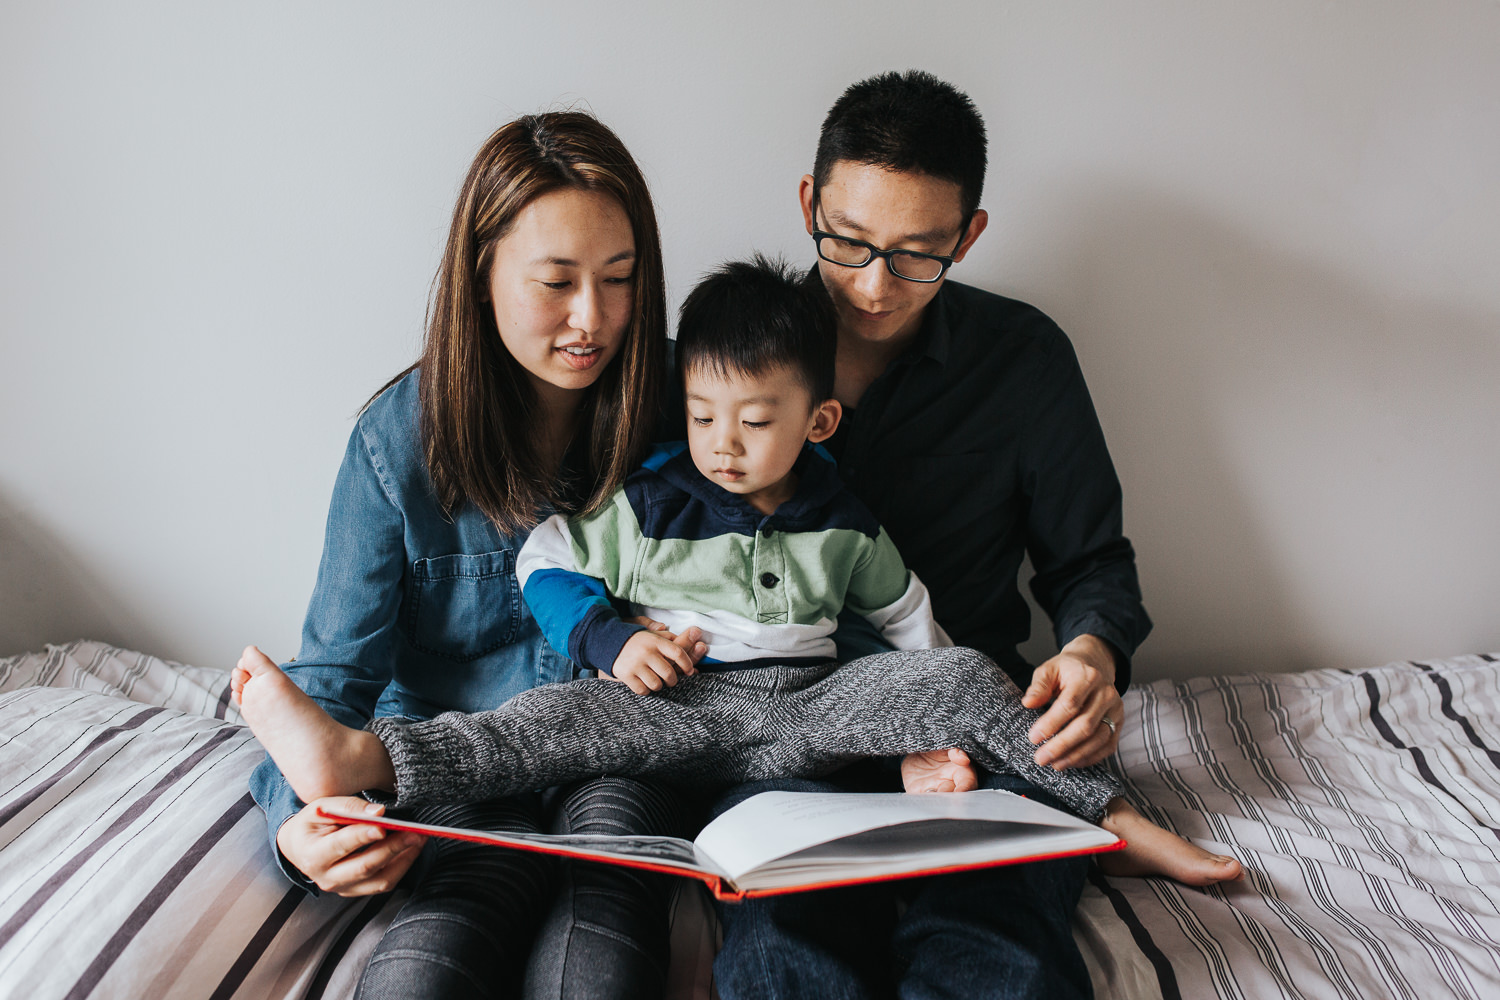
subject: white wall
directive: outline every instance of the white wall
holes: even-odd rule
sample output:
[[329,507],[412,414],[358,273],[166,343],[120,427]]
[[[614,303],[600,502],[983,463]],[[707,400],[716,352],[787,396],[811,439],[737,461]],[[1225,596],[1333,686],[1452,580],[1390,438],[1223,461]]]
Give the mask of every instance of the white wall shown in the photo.
[[1127,491],[1127,519],[1157,630],[1137,661],[1144,676],[1345,665],[1500,648],[1500,406],[1500,6],[1493,0],[1415,4],[1291,0],[1235,5],[1182,2],[647,4],[289,4],[11,3],[0,10],[0,655],[85,634],[199,664],[227,664],[247,640],[291,656],[317,563],[326,498],[355,410],[413,356],[452,198],[474,148],[514,113],[580,102],[614,125],[642,163],[657,195],[674,303],[711,263],[756,248],[811,259],[793,197],[825,109],[847,83],[885,68],[927,67],[971,93],[991,125],[990,229],[956,277],[1032,301],[1055,316],[1076,342]]

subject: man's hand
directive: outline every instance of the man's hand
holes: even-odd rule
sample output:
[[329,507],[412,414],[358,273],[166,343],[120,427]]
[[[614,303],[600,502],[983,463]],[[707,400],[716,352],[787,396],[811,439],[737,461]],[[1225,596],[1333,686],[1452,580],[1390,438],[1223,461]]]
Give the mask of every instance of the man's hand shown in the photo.
[[385,808],[354,797],[323,798],[309,804],[280,826],[276,838],[277,847],[287,859],[322,890],[349,897],[379,894],[394,888],[415,861],[426,838],[408,831],[389,831],[367,824],[345,824],[322,818],[316,812],[317,805],[324,804],[380,816]]
[[1037,709],[1051,705],[1033,725],[1028,735],[1032,742],[1042,744],[1034,758],[1037,764],[1060,770],[1097,763],[1115,751],[1118,745],[1117,727],[1123,720],[1122,701],[1115,687],[1115,662],[1112,648],[1102,640],[1086,633],[1069,642],[1058,654],[1037,668],[1021,702],[1026,708]]
[[637,632],[627,641],[612,666],[613,678],[627,684],[635,694],[647,694],[676,684],[680,677],[695,674],[697,661],[707,652],[707,645],[701,641],[701,631],[691,627],[676,637],[658,623],[650,623],[647,631]]
[[902,761],[901,774],[905,791],[909,793],[936,792],[965,792],[975,790],[978,786],[978,775],[967,754],[962,749],[952,749],[908,754]]

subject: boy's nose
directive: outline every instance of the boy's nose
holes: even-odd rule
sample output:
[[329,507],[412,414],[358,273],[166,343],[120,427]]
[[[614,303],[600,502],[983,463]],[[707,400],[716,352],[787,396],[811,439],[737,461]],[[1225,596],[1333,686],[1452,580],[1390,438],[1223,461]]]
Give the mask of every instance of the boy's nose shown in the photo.
[[731,455],[738,454],[740,449],[737,435],[727,430],[720,432],[715,439],[713,447],[716,454]]

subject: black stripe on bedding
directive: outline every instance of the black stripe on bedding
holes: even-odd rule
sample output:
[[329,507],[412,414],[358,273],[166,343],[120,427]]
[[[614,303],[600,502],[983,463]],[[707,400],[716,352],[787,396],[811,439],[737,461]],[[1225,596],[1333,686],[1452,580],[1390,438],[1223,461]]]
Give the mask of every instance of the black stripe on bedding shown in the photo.
[[338,966],[355,940],[375,916],[380,913],[389,900],[389,894],[382,894],[368,900],[329,948],[310,983],[303,1000],[321,1000],[325,993]]
[[35,915],[40,908],[100,850],[137,820],[165,791],[180,780],[218,746],[238,733],[237,729],[227,728],[215,731],[203,746],[175,767],[150,790],[135,800],[103,833],[56,871],[28,901],[20,907],[0,929],[0,941],[6,940]]
[[161,707],[151,707],[140,712],[123,723],[104,730],[58,772],[12,802],[0,808],[0,826],[7,824],[33,802],[67,776],[100,747],[121,734],[137,728],[145,722],[164,711]]
[[[1400,740],[1379,711],[1380,693],[1378,686],[1369,673],[1361,674],[1370,702],[1370,717],[1377,730],[1385,740],[1397,749],[1404,750],[1411,756],[1423,780],[1452,800],[1458,801],[1456,797],[1443,785],[1431,768],[1421,748],[1408,746]],[[1489,831],[1496,839],[1500,841],[1500,829],[1481,823],[1475,822]]]
[[1471,745],[1485,753],[1493,766],[1500,768],[1500,753],[1487,747],[1474,729],[1469,719],[1456,711],[1453,705],[1453,694],[1452,687],[1447,678],[1427,664],[1417,663],[1416,666],[1422,669],[1440,692],[1440,709],[1445,717],[1459,725]]
[[1116,914],[1127,927],[1135,944],[1150,963],[1156,975],[1162,1000],[1182,1000],[1175,972],[1170,962],[1154,941],[1147,929],[1134,912],[1125,896],[1109,884],[1108,880],[1094,867],[1090,866],[1088,879],[1109,901]]
[[273,911],[265,920],[211,995],[209,1000],[228,1000],[239,988],[291,915],[308,895],[301,887],[292,887],[286,892]]
[[[1377,858],[1399,872],[1405,883],[1426,893],[1437,904],[1459,936],[1478,940],[1477,925],[1461,908],[1412,869],[1406,856],[1392,846],[1376,823],[1359,810],[1352,807],[1342,787],[1333,781],[1299,741],[1295,728],[1285,726],[1285,711],[1273,713],[1284,738],[1295,751],[1294,758],[1302,762],[1306,777],[1363,837],[1365,847],[1374,852]],[[1375,907],[1398,925],[1406,928],[1423,943],[1426,956],[1433,964],[1434,970],[1460,996],[1475,996],[1466,971],[1453,962],[1454,954],[1404,911],[1398,898],[1390,892],[1386,877],[1370,874],[1357,851],[1340,839],[1311,812],[1302,809],[1300,798],[1295,803],[1309,831],[1334,849],[1340,866],[1358,877]],[[1402,982],[1406,995],[1416,995],[1408,984],[1414,974],[1409,966],[1400,965]],[[1380,941],[1381,968],[1389,970],[1398,964],[1387,955],[1386,942]],[[1354,935],[1370,949],[1368,930],[1362,921],[1355,921],[1359,931]],[[1271,699],[1272,688],[1267,688],[1268,704],[1281,705],[1279,698]],[[1320,880],[1326,866],[1318,864]],[[1325,729],[1335,729],[1325,722]]]
[[214,718],[221,720],[225,719],[228,706],[231,702],[232,690],[232,685],[230,681],[226,680],[222,691],[215,706]]
[[247,792],[214,822],[152,888],[103,947],[66,996],[64,1000],[80,1000],[92,992],[139,931],[156,912],[187,875],[255,804]]

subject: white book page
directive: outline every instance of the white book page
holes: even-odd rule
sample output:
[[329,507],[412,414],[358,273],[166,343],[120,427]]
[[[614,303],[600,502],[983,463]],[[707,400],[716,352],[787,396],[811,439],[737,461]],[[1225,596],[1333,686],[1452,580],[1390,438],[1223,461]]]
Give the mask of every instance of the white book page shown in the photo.
[[[1113,843],[1117,839],[1094,825],[1012,793],[993,789],[962,793],[815,793],[769,792],[756,795],[714,819],[696,838],[697,847],[743,889],[743,875],[779,859],[834,840],[898,824],[945,820],[981,820],[1024,825],[1026,835],[1018,839],[1019,850],[997,854],[993,842],[974,851],[966,843],[956,864],[1023,856],[1048,848],[1055,835],[1071,831],[1082,833],[1083,838],[1062,838],[1079,847],[1059,846],[1060,851]],[[929,837],[930,849],[891,845],[904,857],[895,871],[910,869],[912,857],[922,856],[935,864],[947,862],[943,839]],[[890,869],[879,848],[871,843],[847,860],[862,865],[876,858],[882,870]],[[826,869],[838,853],[835,849],[817,859],[817,870]],[[856,878],[868,870],[862,867],[847,874]]]
[[567,835],[514,832],[506,833],[437,826],[382,816],[375,817],[326,805],[319,810],[325,814],[358,822],[377,822],[387,827],[438,836],[455,836],[461,839],[500,846],[519,847],[535,846],[581,858],[588,858],[642,861],[691,872],[722,876],[723,874],[694,843],[678,838],[662,836]]

